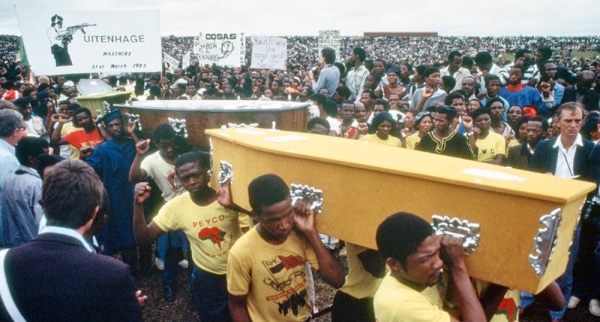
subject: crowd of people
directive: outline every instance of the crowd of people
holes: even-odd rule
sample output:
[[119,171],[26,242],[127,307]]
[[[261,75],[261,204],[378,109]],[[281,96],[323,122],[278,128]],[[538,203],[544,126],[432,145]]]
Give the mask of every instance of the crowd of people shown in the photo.
[[[0,67],[1,98],[0,103],[0,243],[10,251],[2,253],[9,293],[2,293],[2,318],[23,316],[28,320],[141,320],[141,307],[148,298],[135,289],[135,280],[150,272],[153,242],[163,267],[164,298],[173,302],[178,294],[175,279],[179,267],[190,268],[190,290],[201,321],[307,321],[313,312],[312,269],[337,290],[332,309],[332,321],[358,321],[437,320],[512,321],[536,299],[549,301],[551,318],[561,320],[566,310],[587,300],[590,313],[600,317],[600,259],[595,251],[600,241],[600,197],[591,196],[576,230],[566,273],[536,297],[493,284],[474,288],[468,274],[463,254],[455,238],[436,238],[430,224],[410,213],[393,214],[378,226],[376,237],[379,252],[346,242],[349,273],[345,278],[341,265],[324,243],[314,224],[314,212],[303,203],[291,203],[288,187],[276,173],[257,177],[248,187],[249,210],[235,204],[227,181],[211,188],[208,151],[193,150],[170,124],[159,124],[147,139],[115,109],[101,117],[78,102],[77,80],[84,78],[100,78],[117,91],[128,91],[135,100],[214,100],[227,99],[308,101],[306,132],[381,145],[382,156],[390,148],[405,148],[554,175],[561,178],[600,182],[600,80],[597,58],[572,59],[568,50],[597,50],[599,38],[470,37],[398,38],[342,37],[342,62],[336,62],[336,50],[328,48],[315,52],[317,37],[288,37],[288,70],[276,71],[201,65],[193,60],[189,67],[143,75],[83,75],[37,76],[6,52]],[[194,37],[164,37],[164,51],[177,58],[189,51]],[[445,297],[439,291],[444,265],[456,288]],[[58,300],[48,294],[63,293],[65,282],[70,287],[87,286]],[[504,297],[520,304],[518,308],[497,309]],[[514,62],[502,61],[506,52],[514,53]],[[103,284],[87,281],[100,275]],[[99,292],[102,297],[84,300]],[[120,253],[121,262],[111,257]]]

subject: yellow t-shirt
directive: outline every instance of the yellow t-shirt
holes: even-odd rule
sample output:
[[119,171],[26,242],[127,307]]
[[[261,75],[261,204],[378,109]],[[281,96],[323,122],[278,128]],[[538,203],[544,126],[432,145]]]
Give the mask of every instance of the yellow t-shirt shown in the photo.
[[365,269],[362,263],[358,257],[359,254],[370,249],[363,247],[346,242],[347,258],[349,271],[344,284],[339,290],[358,299],[373,297],[381,282],[382,278],[377,278],[367,271]]
[[270,244],[261,237],[255,226],[251,230],[241,237],[230,251],[227,274],[227,285],[229,293],[236,296],[247,295],[247,307],[252,321],[304,321],[312,310],[308,292],[308,281],[305,270],[305,262],[309,263],[314,269],[318,270],[318,264],[314,251],[304,238],[292,232],[283,244],[277,245]]
[[415,149],[417,144],[420,142],[421,138],[418,134],[418,132],[414,134],[407,136],[405,140],[406,144],[406,148],[409,149],[413,150]]
[[[72,122],[68,122],[64,124],[63,124],[60,135],[63,137],[67,135],[69,133],[78,129],[74,126]],[[79,150],[73,146],[67,144],[70,150],[71,154],[70,158],[73,159],[78,160],[80,155],[79,154]]]
[[162,231],[182,230],[186,234],[192,251],[192,257],[196,266],[208,272],[219,275],[226,274],[228,254],[234,244],[242,234],[238,219],[238,213],[223,207],[216,201],[206,207],[199,206],[193,202],[189,193],[187,192],[174,198],[161,208],[158,214],[153,220]]
[[501,154],[506,156],[506,141],[502,135],[489,131],[488,136],[484,139],[479,139],[476,141],[476,145],[478,148],[478,157],[477,161],[483,162],[493,160],[497,155]]
[[378,134],[370,134],[364,136],[359,139],[359,141],[365,141],[371,143],[380,144],[395,147],[401,147],[401,143],[400,139],[397,138],[389,135],[387,140],[382,140],[376,135]]
[[374,309],[377,322],[425,322],[450,321],[450,315],[441,309],[443,305],[438,289],[434,286],[425,288],[423,291],[419,292],[403,284],[389,274],[384,277],[374,297]]

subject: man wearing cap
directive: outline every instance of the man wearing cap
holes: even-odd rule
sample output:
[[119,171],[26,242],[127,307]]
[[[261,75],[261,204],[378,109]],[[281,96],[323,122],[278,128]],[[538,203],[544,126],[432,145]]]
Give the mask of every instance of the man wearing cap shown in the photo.
[[103,116],[102,121],[112,138],[94,148],[91,155],[85,160],[98,174],[107,190],[111,204],[108,221],[101,234],[105,253],[111,255],[119,251],[122,252],[123,262],[128,263],[133,274],[138,273],[138,266],[137,249],[133,234],[132,222],[133,210],[133,185],[129,183],[129,172],[136,154],[135,144],[138,140],[134,131],[135,127],[134,123],[129,124],[125,129],[119,108]]
[[[2,187],[5,176],[16,171],[20,165],[15,155],[15,146],[22,136],[23,131],[25,128],[23,121],[23,116],[15,110],[9,109],[2,109],[0,112],[0,195],[2,192]],[[4,240],[3,231],[1,225],[3,213],[1,199],[0,202],[0,240]]]

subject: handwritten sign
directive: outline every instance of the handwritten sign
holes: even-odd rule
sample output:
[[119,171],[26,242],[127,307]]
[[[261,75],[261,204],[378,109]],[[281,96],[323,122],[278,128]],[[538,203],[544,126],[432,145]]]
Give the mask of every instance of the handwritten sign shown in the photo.
[[340,55],[341,41],[340,30],[320,30],[319,32],[318,45],[319,57],[321,57],[321,50],[325,48],[331,48],[335,50],[336,54],[336,61],[340,61]]
[[287,40],[283,38],[265,37],[252,37],[252,51],[251,68],[262,69],[273,69],[284,70],[286,69],[287,51]]
[[167,70],[171,73],[174,73],[174,71],[179,65],[179,61],[173,57],[165,53],[163,53],[163,61]]
[[210,65],[215,64],[220,66],[239,67],[244,66],[245,48],[245,38],[244,33],[239,33],[233,32],[229,33],[223,32],[217,32],[213,33],[200,33],[198,37],[194,39],[194,44],[193,51],[198,60],[201,65]]

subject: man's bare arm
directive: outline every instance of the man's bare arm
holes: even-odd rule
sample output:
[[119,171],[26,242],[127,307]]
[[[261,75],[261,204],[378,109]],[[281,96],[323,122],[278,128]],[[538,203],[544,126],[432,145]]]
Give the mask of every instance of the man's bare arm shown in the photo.
[[229,306],[231,317],[234,322],[249,322],[251,321],[247,307],[247,295],[241,296],[236,296],[229,294]]
[[319,273],[325,282],[336,288],[342,287],[345,281],[344,271],[340,264],[325,247],[321,241],[317,231],[314,225],[314,211],[310,210],[308,206],[300,202],[297,202],[294,208],[294,220],[296,229],[302,233],[315,252],[319,266]]
[[150,185],[146,182],[142,182],[135,185],[134,200],[133,222],[134,236],[137,245],[146,245],[151,243],[165,232],[156,225],[152,220],[148,225],[144,216],[143,205],[144,201],[150,197],[151,190]]
[[485,313],[477,295],[472,285],[467,271],[464,252],[462,244],[459,239],[448,236],[443,236],[442,241],[442,255],[444,262],[449,269],[451,278],[455,291],[455,295],[459,302],[454,305],[458,304],[462,321],[475,322],[486,321]]
[[130,169],[129,176],[129,183],[136,183],[142,180],[147,177],[147,172],[143,169],[141,167],[142,156],[148,151],[149,147],[149,140],[144,140],[136,143],[136,155]]

